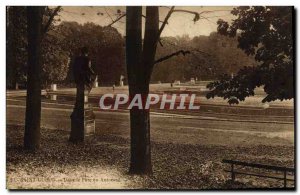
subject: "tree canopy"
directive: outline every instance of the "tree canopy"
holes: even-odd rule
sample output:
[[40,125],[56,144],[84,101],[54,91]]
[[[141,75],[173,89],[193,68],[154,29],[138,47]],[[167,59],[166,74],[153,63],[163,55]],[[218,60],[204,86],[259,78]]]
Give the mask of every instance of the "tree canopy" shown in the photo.
[[281,7],[265,6],[267,7],[257,6],[251,7],[247,6],[243,6],[232,9],[231,13],[237,17],[230,23],[220,19],[218,22],[218,33],[231,37],[237,36],[238,40],[238,47],[242,49],[247,55],[254,56],[256,61],[260,64],[256,66],[246,66],[239,71],[233,78],[226,73],[217,81],[211,83],[207,86],[211,91],[207,94],[207,98],[213,98],[219,96],[227,99],[230,104],[245,100],[246,97],[254,95],[254,88],[263,86],[266,96],[262,101],[267,102],[277,100],[294,99],[294,87],[293,34],[293,7]]
[[234,38],[221,35],[213,31],[209,36],[202,35],[191,38],[187,35],[172,37],[162,37],[161,42],[164,46],[158,45],[157,52],[157,58],[164,56],[182,49],[191,52],[187,55],[181,55],[175,56],[156,65],[153,71],[152,78],[152,82],[158,81],[165,82],[170,82],[174,80],[188,81],[192,78],[198,78],[198,80],[213,80],[218,79],[220,75],[236,73],[245,65],[250,65],[257,64],[253,56],[247,56],[242,50],[237,47],[238,43],[236,36]]
[[27,25],[26,8],[18,6],[12,6],[7,8],[7,40],[6,44],[7,52],[6,51],[7,59],[7,70],[6,74],[7,80],[7,86],[10,88],[15,88],[16,83],[25,82],[26,80],[27,49]]
[[[103,84],[111,84],[119,80],[121,74],[125,74],[125,56],[124,39],[120,33],[113,27],[103,27],[93,23],[79,24],[76,22],[61,22],[58,16],[49,24],[47,32],[44,33],[41,50],[41,60],[42,72],[41,81],[44,87],[51,83],[66,83],[64,84],[74,83],[71,76],[70,64],[74,56],[78,54],[78,50],[83,46],[89,47],[90,56],[92,60],[92,65],[94,69],[99,76],[99,81]],[[7,88],[14,88],[18,82],[26,86],[27,80],[27,31],[27,27],[26,6],[12,6],[7,8],[8,16],[7,51]],[[43,27],[47,26],[49,18],[56,9],[47,7],[46,6],[43,17]]]
[[[55,34],[63,37],[62,44],[62,50],[68,51],[71,61],[78,53],[79,49],[84,46],[88,47],[89,51],[89,56],[92,62],[92,66],[96,73],[99,77],[100,84],[112,84],[119,80],[121,74],[125,74],[125,54],[124,39],[120,33],[116,29],[112,27],[103,27],[94,23],[79,24],[76,22],[63,22],[55,27]],[[66,82],[72,83],[72,72],[70,68],[69,75]]]
[[[7,45],[8,52],[7,53],[7,59],[8,63],[7,68],[7,84],[9,88],[14,88],[16,83],[20,83],[27,84],[27,62],[28,54],[27,47],[28,43],[27,36],[27,12],[25,6],[9,6],[8,9],[8,14],[9,20],[8,24]],[[42,55],[42,65],[42,84],[61,81],[65,79],[67,74],[68,62],[69,57],[67,52],[61,48],[62,38],[53,33],[55,26],[53,23],[57,20],[53,19],[49,26],[47,24],[51,16],[56,9],[57,8],[51,8],[45,7],[43,15],[43,26],[48,26],[46,31],[44,31],[41,51]]]

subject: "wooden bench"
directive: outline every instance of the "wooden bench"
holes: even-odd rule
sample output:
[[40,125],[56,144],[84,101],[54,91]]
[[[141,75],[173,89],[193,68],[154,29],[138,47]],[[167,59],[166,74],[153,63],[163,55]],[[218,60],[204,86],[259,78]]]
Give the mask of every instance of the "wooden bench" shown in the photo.
[[[287,186],[287,182],[289,181],[293,181],[295,186],[295,169],[293,168],[284,167],[268,165],[259,164],[243,162],[242,161],[230,160],[224,159],[223,158],[222,163],[226,163],[231,165],[231,169],[229,170],[225,170],[223,171],[231,173],[231,180],[234,181],[236,177],[237,174],[242,175],[246,175],[260,177],[269,178],[279,180],[283,180],[284,188],[288,187]],[[258,173],[254,173],[243,171],[236,169],[235,165],[238,166],[248,167],[262,169],[274,171],[278,172],[282,172],[283,177],[276,175],[264,174]],[[288,177],[287,173],[292,173],[292,177]]]

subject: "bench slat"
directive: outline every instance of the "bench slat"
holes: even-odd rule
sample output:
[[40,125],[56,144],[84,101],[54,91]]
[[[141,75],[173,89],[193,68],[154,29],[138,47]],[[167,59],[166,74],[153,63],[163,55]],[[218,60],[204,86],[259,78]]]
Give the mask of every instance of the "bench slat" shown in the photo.
[[269,165],[259,164],[243,162],[239,161],[229,160],[223,159],[222,161],[223,163],[227,163],[237,165],[252,167],[257,168],[261,168],[271,170],[284,171],[291,172],[295,172],[295,170],[296,169],[292,168],[277,166]]
[[[264,175],[256,173],[252,173],[239,171],[233,171],[234,174],[246,175],[260,177],[269,178],[281,180],[285,180],[285,178],[283,177],[278,176]],[[287,181],[294,181],[296,180],[292,179],[292,177],[286,178]],[[225,170],[223,171],[232,173],[232,171],[230,170]]]

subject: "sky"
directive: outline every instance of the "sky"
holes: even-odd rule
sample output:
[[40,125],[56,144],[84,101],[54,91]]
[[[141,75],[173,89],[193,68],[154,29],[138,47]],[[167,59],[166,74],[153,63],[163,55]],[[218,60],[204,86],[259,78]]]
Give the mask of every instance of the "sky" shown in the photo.
[[[195,36],[204,35],[208,35],[212,32],[217,30],[217,25],[216,23],[220,17],[221,18],[226,21],[230,21],[235,18],[230,12],[233,7],[226,6],[226,7],[221,6],[217,7],[205,6],[190,6],[188,7],[178,6],[174,9],[181,10],[187,10],[196,12],[200,13],[204,11],[205,13],[201,14],[207,19],[201,19],[195,23],[193,22],[194,15],[188,13],[178,12],[174,12],[170,18],[162,34],[162,37],[167,36],[178,36],[187,35],[191,38]],[[117,10],[125,13],[126,7],[119,7],[89,6],[63,6],[63,10],[59,13],[59,17],[61,21],[75,21],[81,24],[88,22],[92,22],[100,25],[105,26],[109,24],[118,17]],[[111,26],[115,27],[122,35],[125,35],[125,17]],[[160,20],[163,21],[165,17],[169,10],[169,7],[160,7],[159,10]],[[145,15],[145,7],[143,7],[143,15]]]

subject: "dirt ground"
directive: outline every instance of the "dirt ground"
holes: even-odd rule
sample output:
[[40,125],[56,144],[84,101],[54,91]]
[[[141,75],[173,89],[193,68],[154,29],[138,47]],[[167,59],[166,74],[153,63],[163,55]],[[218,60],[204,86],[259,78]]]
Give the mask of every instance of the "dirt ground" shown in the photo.
[[[130,159],[129,116],[128,111],[108,112],[95,109],[96,121],[96,134],[87,138],[84,144],[75,145],[68,142],[70,126],[70,115],[74,105],[63,102],[49,102],[44,99],[42,104],[41,135],[41,148],[38,152],[32,153],[23,150],[23,142],[25,107],[25,97],[18,98],[12,97],[7,98],[7,134],[6,138],[7,144],[7,188],[12,189],[225,189],[248,188],[276,188],[283,187],[282,181],[237,175],[235,183],[230,181],[230,175],[224,171],[229,165],[221,163],[222,159],[231,159],[249,162],[290,167],[294,167],[294,130],[293,101],[275,102],[271,103],[269,108],[261,108],[261,95],[240,104],[241,108],[230,107],[222,100],[203,100],[208,105],[196,113],[151,112],[151,144],[153,175],[149,176],[134,176],[128,174]],[[101,87],[91,92],[96,96],[102,93],[111,93],[112,89],[108,87]],[[128,91],[126,87],[117,87],[114,93],[120,93]],[[159,85],[152,85],[151,90],[156,92],[163,87]],[[75,93],[74,89],[65,89],[58,92]],[[194,88],[190,86],[175,87],[177,91],[186,88]],[[171,90],[165,83],[163,89]],[[292,187],[294,183],[288,182],[288,187]],[[226,112],[231,109],[236,112]],[[194,90],[199,90],[196,86]]]
[[129,145],[129,139],[123,136],[119,136],[115,134],[101,133],[88,137],[85,144],[74,145],[67,142],[69,132],[61,130],[42,129],[42,143],[41,150],[35,153],[26,152],[22,149],[24,126],[20,125],[7,125],[7,187],[10,189],[29,189],[33,188],[44,189],[161,189],[216,189],[249,188],[275,188],[282,187],[282,182],[271,180],[249,177],[238,176],[236,182],[232,183],[228,174],[223,171],[228,166],[221,163],[222,158],[235,159],[251,162],[286,166],[293,167],[294,163],[294,147],[292,143],[288,142],[281,144],[256,144],[251,146],[250,144],[240,145],[206,144],[196,144],[191,142],[187,144],[169,141],[152,141],[152,153],[153,175],[146,177],[128,175],[129,160],[130,156]]

